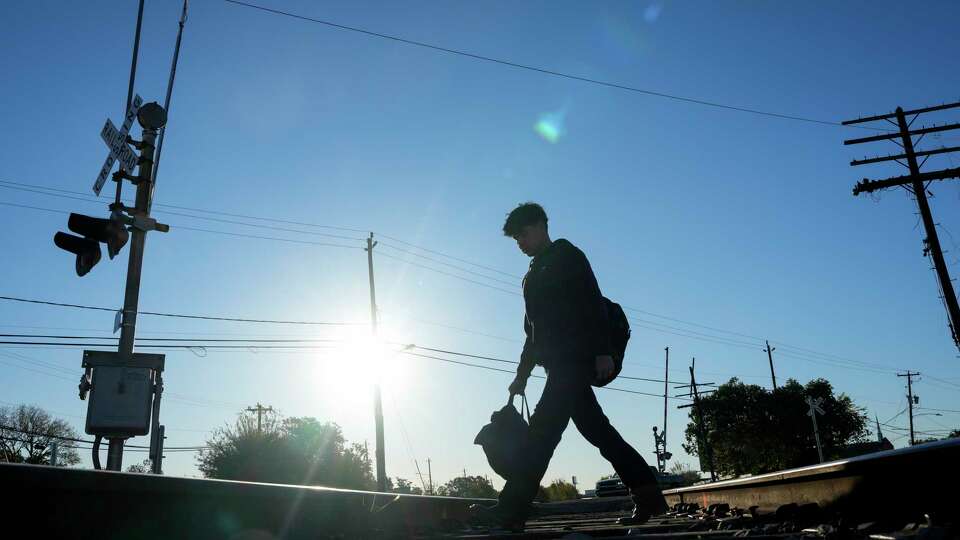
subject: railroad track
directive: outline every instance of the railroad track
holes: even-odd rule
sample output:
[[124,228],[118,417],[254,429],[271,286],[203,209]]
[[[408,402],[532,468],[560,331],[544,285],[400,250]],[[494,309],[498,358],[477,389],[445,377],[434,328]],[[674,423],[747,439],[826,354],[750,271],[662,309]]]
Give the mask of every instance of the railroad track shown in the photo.
[[754,477],[666,491],[665,495],[674,510],[639,527],[627,528],[615,523],[630,506],[629,498],[609,498],[539,504],[523,532],[510,534],[469,525],[469,504],[493,504],[491,500],[402,495],[311,487],[193,479],[7,464],[0,464],[0,486],[6,488],[1,507],[6,518],[30,524],[31,536],[41,538],[187,538],[222,539],[481,538],[621,538],[672,539],[724,537],[748,535],[763,538],[960,538],[960,511],[951,493],[960,461],[960,438]]

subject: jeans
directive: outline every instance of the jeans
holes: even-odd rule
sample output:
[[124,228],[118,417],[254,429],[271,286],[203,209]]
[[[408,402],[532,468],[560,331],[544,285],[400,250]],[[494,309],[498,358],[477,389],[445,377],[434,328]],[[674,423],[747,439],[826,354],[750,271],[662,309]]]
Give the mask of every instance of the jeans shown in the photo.
[[587,441],[599,449],[602,456],[611,463],[626,487],[635,494],[656,485],[656,479],[645,461],[637,451],[627,443],[610,423],[597,400],[589,377],[580,369],[575,370],[559,368],[549,370],[543,393],[530,420],[528,438],[518,459],[524,472],[508,479],[499,497],[499,506],[509,512],[524,515],[535,497],[550,460],[570,419]]

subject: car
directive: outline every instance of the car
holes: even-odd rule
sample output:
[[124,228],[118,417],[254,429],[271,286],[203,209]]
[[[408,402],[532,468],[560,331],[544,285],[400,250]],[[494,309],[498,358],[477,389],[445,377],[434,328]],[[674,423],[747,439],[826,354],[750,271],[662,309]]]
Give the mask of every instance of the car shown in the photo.
[[629,495],[629,491],[617,475],[612,477],[598,481],[596,485],[595,496],[599,497],[618,496],[622,496]]
[[[629,490],[620,479],[618,475],[614,474],[613,476],[596,482],[595,497],[618,496],[622,496],[629,495]],[[654,467],[650,467],[653,475],[662,489],[671,489],[681,487],[685,484],[683,477],[675,474],[661,473]]]

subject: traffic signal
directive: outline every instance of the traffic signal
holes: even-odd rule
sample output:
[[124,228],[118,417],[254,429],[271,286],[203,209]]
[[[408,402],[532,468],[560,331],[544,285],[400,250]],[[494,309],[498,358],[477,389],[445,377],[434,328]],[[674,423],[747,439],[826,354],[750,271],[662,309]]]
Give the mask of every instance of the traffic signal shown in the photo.
[[81,236],[61,232],[57,232],[54,237],[54,243],[59,247],[76,255],[76,271],[78,276],[85,276],[101,259],[100,242],[106,243],[109,257],[114,258],[128,241],[129,234],[125,226],[117,220],[92,217],[71,212],[68,222],[68,228]]

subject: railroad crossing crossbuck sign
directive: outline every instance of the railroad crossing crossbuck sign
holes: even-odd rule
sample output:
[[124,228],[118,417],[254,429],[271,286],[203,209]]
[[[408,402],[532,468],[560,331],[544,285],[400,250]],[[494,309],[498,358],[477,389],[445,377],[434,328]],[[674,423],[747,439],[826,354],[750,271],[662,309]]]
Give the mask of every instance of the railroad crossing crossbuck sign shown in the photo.
[[820,464],[824,462],[824,457],[821,442],[819,436],[819,432],[816,419],[816,415],[818,414],[822,416],[826,413],[820,406],[823,400],[822,398],[814,398],[810,396],[806,396],[806,401],[810,408],[806,415],[811,417]]
[[101,136],[110,151],[93,187],[94,194],[99,195],[113,166],[115,161],[119,161],[121,170],[131,175],[137,164],[137,155],[126,143],[126,138],[136,116],[137,112],[142,104],[142,98],[137,94],[125,114],[125,119],[120,129],[117,129],[108,117],[101,131]]
[[816,414],[823,415],[826,413],[819,405],[823,402],[822,398],[814,398],[807,396],[806,400],[810,408],[806,415],[813,417]]

